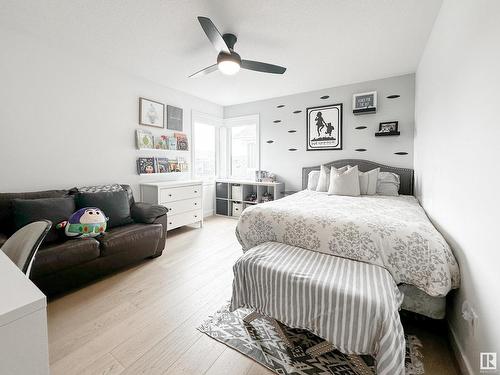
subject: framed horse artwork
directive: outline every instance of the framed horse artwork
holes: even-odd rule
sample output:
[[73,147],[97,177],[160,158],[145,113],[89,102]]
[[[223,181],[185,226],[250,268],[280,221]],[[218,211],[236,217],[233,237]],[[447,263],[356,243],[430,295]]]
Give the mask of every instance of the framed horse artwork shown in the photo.
[[306,112],[307,140],[307,151],[334,150],[342,150],[342,130],[343,108],[342,102],[338,104],[333,104],[307,108]]

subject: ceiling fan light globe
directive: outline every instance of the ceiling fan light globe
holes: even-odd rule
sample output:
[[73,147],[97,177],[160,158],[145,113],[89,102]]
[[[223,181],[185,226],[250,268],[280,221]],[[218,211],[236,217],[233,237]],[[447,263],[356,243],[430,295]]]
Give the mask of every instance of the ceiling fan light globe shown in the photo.
[[239,72],[240,68],[240,64],[239,64],[235,61],[228,60],[224,61],[220,61],[218,64],[218,68],[220,72],[226,75],[233,75]]

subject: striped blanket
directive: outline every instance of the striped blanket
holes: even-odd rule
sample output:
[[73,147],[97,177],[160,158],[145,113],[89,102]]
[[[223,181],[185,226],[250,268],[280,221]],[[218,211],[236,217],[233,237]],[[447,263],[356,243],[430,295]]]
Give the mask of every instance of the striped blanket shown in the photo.
[[389,272],[382,267],[306,250],[281,243],[269,242],[257,246],[249,250],[235,263],[232,298],[230,311],[243,307],[251,308],[263,315],[271,317],[290,327],[306,329],[330,342],[340,351],[347,354],[370,354],[375,356],[378,375],[404,375],[405,341],[398,311],[403,298]]

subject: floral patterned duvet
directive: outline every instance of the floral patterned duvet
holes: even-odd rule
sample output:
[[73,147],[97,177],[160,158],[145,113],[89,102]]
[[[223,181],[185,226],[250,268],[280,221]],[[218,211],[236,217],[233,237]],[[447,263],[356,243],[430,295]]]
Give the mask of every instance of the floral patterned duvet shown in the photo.
[[413,196],[366,196],[354,197],[329,195],[325,193],[304,190],[290,196],[274,201],[253,206],[244,210],[237,225],[236,233],[244,251],[265,242],[272,241],[381,266],[389,271],[398,285],[402,283],[413,285],[432,296],[445,296],[450,290],[459,287],[459,268],[451,249],[442,236],[431,223],[422,208]]

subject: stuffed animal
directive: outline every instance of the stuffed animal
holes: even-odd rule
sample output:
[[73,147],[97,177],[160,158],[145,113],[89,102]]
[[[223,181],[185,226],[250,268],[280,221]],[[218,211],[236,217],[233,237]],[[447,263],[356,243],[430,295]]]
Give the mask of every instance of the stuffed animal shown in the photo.
[[100,209],[95,207],[86,207],[79,210],[72,214],[68,220],[62,222],[57,225],[58,230],[59,229],[65,228],[65,234],[70,237],[95,237],[104,233],[106,229],[108,219]]

